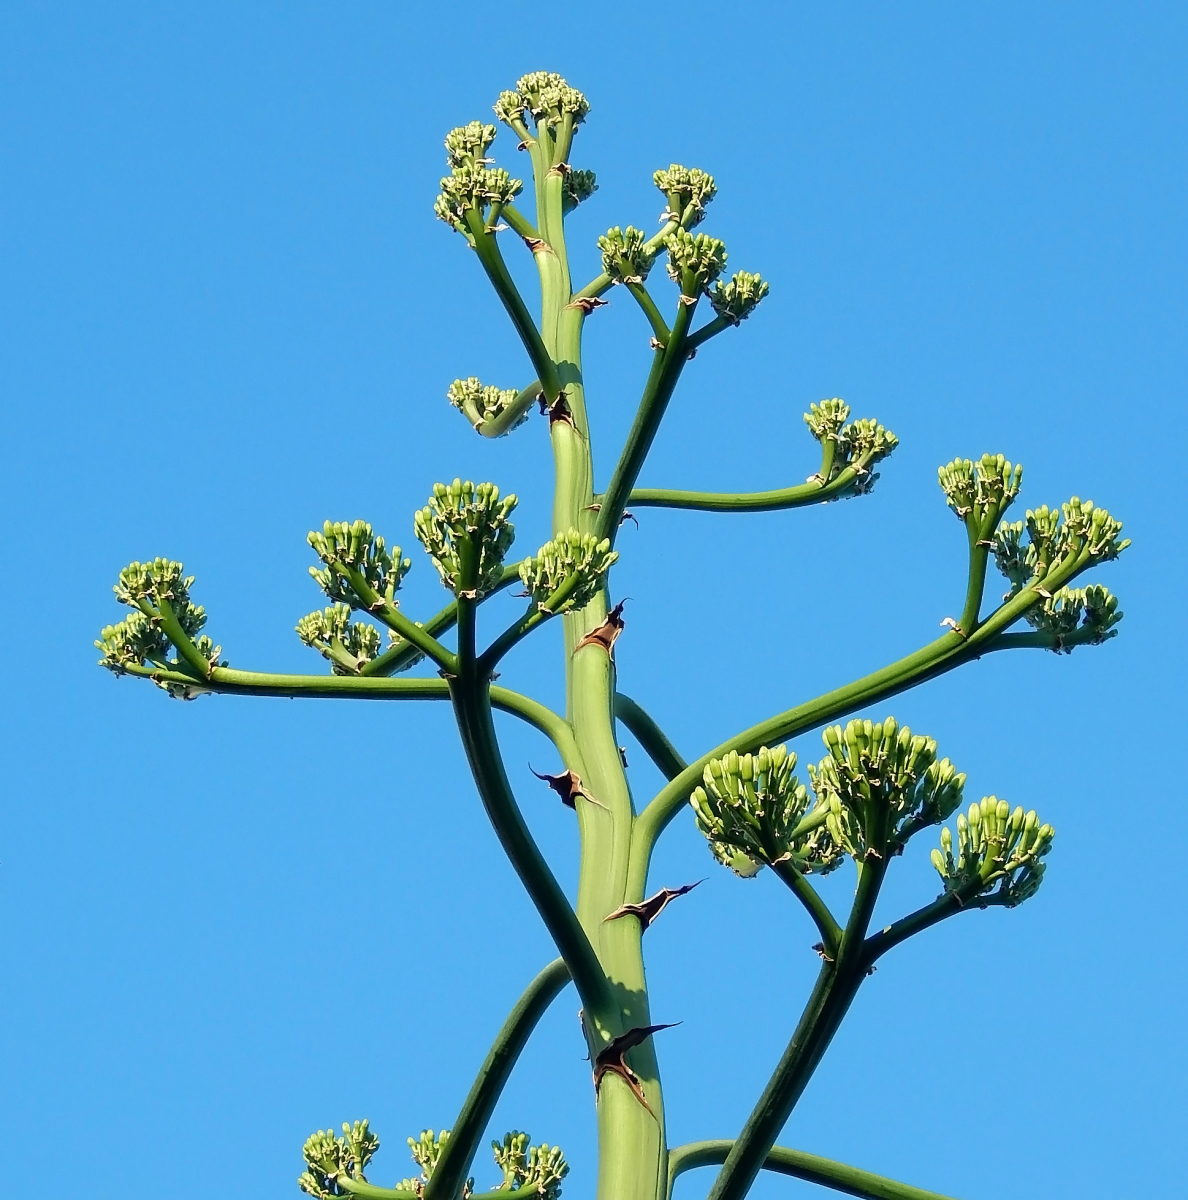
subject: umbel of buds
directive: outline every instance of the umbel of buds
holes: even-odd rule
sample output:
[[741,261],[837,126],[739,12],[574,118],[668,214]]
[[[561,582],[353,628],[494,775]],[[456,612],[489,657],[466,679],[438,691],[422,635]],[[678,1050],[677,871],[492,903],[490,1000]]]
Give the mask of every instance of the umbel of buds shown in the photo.
[[935,739],[912,733],[889,716],[882,722],[854,719],[846,727],[832,726],[823,731],[823,740],[830,753],[809,771],[818,806],[829,809],[826,825],[834,839],[858,860],[870,854],[883,858],[901,851],[912,835],[924,827],[944,821],[960,805],[966,776],[956,770],[948,759],[937,760]]
[[477,598],[487,594],[499,581],[504,557],[514,538],[514,526],[507,518],[518,502],[513,494],[501,500],[499,490],[493,483],[475,484],[455,478],[451,485],[435,484],[428,504],[414,516],[414,532],[429,554],[445,586],[456,595]]
[[898,438],[874,419],[860,418],[847,424],[851,408],[839,397],[810,404],[810,411],[804,414],[804,420],[813,436],[821,443],[825,451],[822,471],[817,477],[821,483],[828,483],[848,467],[853,467],[858,475],[862,491],[869,491],[877,477],[869,471],[870,467],[890,455],[898,444]]
[[967,524],[979,539],[989,538],[1004,512],[1017,495],[1022,479],[1022,465],[1013,465],[1001,455],[986,454],[976,463],[966,459],[956,459],[938,469],[938,479],[949,506],[961,520]]
[[[450,403],[461,411],[476,429],[480,428],[487,422],[501,415],[516,398],[519,393],[514,389],[501,389],[492,385],[483,385],[476,376],[463,379],[456,379],[447,389],[447,397]],[[527,420],[527,411],[507,429],[516,428]]]
[[360,609],[373,608],[377,600],[392,603],[411,564],[399,546],[387,547],[382,536],[375,535],[370,524],[360,519],[352,523],[325,521],[322,531],[311,531],[306,538],[325,568],[310,567],[310,574],[330,599]]
[[752,313],[757,306],[769,293],[769,286],[759,275],[739,270],[726,283],[716,282],[709,292],[710,303],[717,314],[734,325],[738,325]]
[[1025,813],[1021,806],[1012,810],[1007,802],[990,796],[972,804],[966,814],[959,814],[957,821],[957,852],[954,856],[952,832],[947,827],[941,830],[941,848],[932,850],[931,861],[943,879],[946,893],[954,894],[962,904],[1015,906],[1034,894],[1041,883],[1045,867],[1041,860],[1051,847],[1055,832],[1051,825],[1041,824],[1034,810]]
[[221,648],[200,632],[206,624],[205,609],[191,601],[189,591],[195,577],[185,575],[182,563],[158,557],[147,563],[134,562],[122,570],[113,590],[118,600],[133,609],[132,614],[121,622],[104,627],[95,645],[102,653],[100,664],[120,675],[130,666],[141,666],[149,662],[162,667],[179,667],[179,663],[168,661],[168,651],[176,635],[193,643],[199,654],[212,665],[216,665]]
[[483,165],[487,162],[486,155],[496,136],[496,126],[476,121],[449,131],[445,139],[448,165],[452,168],[468,167],[478,165]]
[[1099,644],[1115,636],[1123,614],[1118,608],[1118,599],[1102,585],[1090,585],[1083,589],[1062,588],[1041,605],[1031,609],[1025,614],[1027,621],[1038,631],[1054,635],[1053,651],[1069,653],[1078,644]]
[[570,169],[564,177],[563,210],[567,214],[592,195],[598,188],[595,174],[592,170],[580,169]]
[[592,534],[584,534],[573,529],[558,535],[541,547],[535,556],[527,559],[521,564],[519,573],[525,587],[540,609],[554,615],[582,608],[592,600],[602,586],[606,573],[618,558],[608,539],[597,540]]
[[720,758],[712,759],[703,770],[703,786],[695,788],[690,797],[699,830],[706,836],[715,859],[744,877],[754,876],[761,867],[796,855],[802,848],[793,838],[808,808],[807,791],[794,774],[796,755],[788,752],[786,746],[762,747],[754,754],[739,754],[733,751]]
[[692,228],[704,218],[705,208],[713,199],[717,190],[713,176],[697,168],[689,169],[677,164],[673,164],[667,169],[656,170],[653,177],[655,184],[666,198],[666,209],[661,217],[661,221],[677,221],[686,229]]
[[1054,567],[1073,566],[1076,570],[1115,558],[1130,545],[1130,539],[1120,539],[1122,523],[1114,519],[1106,510],[1074,497],[1057,511],[1044,506],[1026,512],[1024,521],[1011,523],[1004,521],[999,525],[993,541],[993,551],[997,565],[1010,582],[1012,595],[1044,579]]
[[519,80],[514,90],[502,92],[494,107],[497,118],[507,124],[523,137],[525,131],[524,118],[527,112],[538,126],[554,127],[568,117],[574,126],[581,123],[589,111],[589,103],[581,92],[569,86],[564,78],[557,73],[537,71],[528,73]]
[[343,1123],[343,1136],[335,1136],[332,1130],[318,1131],[309,1137],[302,1148],[307,1170],[298,1179],[299,1187],[308,1194],[324,1200],[353,1194],[341,1183],[345,1179],[366,1181],[364,1171],[379,1146],[379,1138],[368,1129],[368,1121],[351,1124]]
[[503,1174],[503,1181],[498,1190],[514,1191],[532,1189],[544,1200],[554,1200],[561,1195],[560,1183],[568,1173],[569,1167],[560,1148],[545,1143],[529,1147],[530,1135],[519,1131],[510,1131],[501,1142],[495,1140],[491,1144],[495,1160]]
[[476,165],[468,165],[454,168],[450,175],[441,179],[441,191],[434,205],[435,215],[453,228],[470,236],[471,232],[466,223],[467,214],[471,214],[485,224],[496,220],[499,209],[511,202],[522,189],[522,180],[513,178],[503,168],[492,168]]
[[723,242],[704,234],[691,234],[683,228],[678,228],[666,238],[664,243],[669,255],[668,274],[680,287],[683,295],[694,296],[707,289],[725,268],[727,253]]
[[318,650],[331,662],[333,674],[344,675],[358,674],[361,667],[379,654],[380,634],[378,629],[369,623],[351,620],[352,611],[350,605],[339,603],[314,612],[300,619],[296,626],[297,635],[305,645]]
[[651,268],[653,259],[645,250],[647,238],[642,231],[630,225],[624,230],[615,226],[599,237],[597,245],[602,254],[603,271],[617,283],[643,283]]

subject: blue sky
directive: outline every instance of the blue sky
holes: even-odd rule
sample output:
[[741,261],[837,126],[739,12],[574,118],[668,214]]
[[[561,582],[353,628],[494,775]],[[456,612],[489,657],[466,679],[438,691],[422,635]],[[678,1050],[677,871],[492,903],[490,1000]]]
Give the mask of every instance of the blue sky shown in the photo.
[[[548,530],[549,455],[543,423],[487,444],[444,401],[448,381],[471,373],[519,387],[526,365],[464,246],[431,213],[446,129],[479,116],[525,70],[561,70],[594,105],[572,158],[599,173],[600,192],[571,219],[571,256],[593,275],[598,233],[656,217],[652,170],[676,161],[713,171],[721,189],[705,228],[727,240],[733,266],[762,271],[773,293],[753,320],[698,355],[642,480],[653,485],[740,489],[799,481],[817,465],[800,417],[810,401],[838,394],[901,437],[872,496],[840,505],[752,517],[651,512],[623,537],[616,591],[632,597],[618,659],[623,687],[651,708],[685,754],[919,647],[962,602],[965,536],[945,508],[934,471],[950,458],[999,451],[1027,466],[1020,507],[1090,496],[1124,520],[1134,547],[1098,575],[1127,611],[1118,639],[1064,658],[1036,652],[984,661],[876,709],[933,735],[982,793],[1034,806],[1059,829],[1044,890],[1019,911],[970,914],[900,949],[870,981],[782,1141],[966,1199],[1173,1195],[1185,1168],[1182,693],[1185,195],[1185,10],[1173,4],[690,4],[560,5],[548,11],[382,4],[7,4],[0,18],[0,356],[9,552],[0,871],[4,1122],[14,1167],[54,1193],[295,1196],[302,1139],[315,1128],[367,1115],[385,1140],[378,1179],[404,1175],[404,1136],[449,1123],[504,1011],[552,952],[479,810],[445,709],[212,699],[186,706],[96,668],[92,638],[119,614],[109,589],[122,564],[159,553],[183,559],[235,665],[317,670],[291,626],[318,601],[303,535],[325,518],[364,517],[415,552],[405,609],[435,612],[442,592],[411,536],[411,516],[437,478],[489,478],[520,495],[519,545],[532,550]],[[660,1045],[673,1142],[734,1134],[786,1040],[814,970],[810,929],[769,878],[743,884],[717,869],[685,818],[657,854],[657,884],[710,877],[647,935],[656,1020],[683,1021]],[[543,1022],[496,1119],[567,1148],[572,1200],[593,1195],[589,1080],[569,992]],[[617,296],[586,338],[595,451],[604,482],[648,363],[642,318]],[[574,878],[572,825],[526,772],[548,749],[510,726],[504,744],[524,807],[564,882]],[[509,662],[508,678],[547,701],[560,698],[560,646],[551,630]],[[923,844],[897,865],[888,916],[933,897],[936,887]],[[659,780],[634,753],[631,784],[645,800]],[[807,1195],[808,1186],[772,1179],[755,1196]],[[816,760],[816,733],[793,747]]]

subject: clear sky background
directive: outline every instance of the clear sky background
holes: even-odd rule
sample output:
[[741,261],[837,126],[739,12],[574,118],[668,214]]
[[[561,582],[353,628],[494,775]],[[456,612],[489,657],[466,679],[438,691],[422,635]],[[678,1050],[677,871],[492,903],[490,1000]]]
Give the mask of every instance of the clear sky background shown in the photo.
[[[572,159],[598,171],[601,191],[570,220],[575,274],[596,273],[595,237],[611,224],[651,226],[661,205],[650,172],[673,161],[712,170],[721,189],[705,227],[773,285],[763,309],[692,363],[642,482],[746,490],[802,481],[818,460],[800,417],[810,401],[839,394],[902,438],[871,497],[812,510],[748,517],[647,512],[622,538],[616,593],[630,596],[620,678],[691,757],[742,727],[916,649],[962,604],[965,538],[936,485],[937,464],[991,450],[1026,464],[1023,507],[1089,496],[1123,519],[1135,546],[1094,576],[1117,592],[1127,615],[1118,639],[1064,658],[1033,651],[981,662],[876,709],[935,736],[981,794],[1034,806],[1059,829],[1044,890],[1021,910],[968,914],[898,950],[869,982],[782,1141],[970,1200],[1175,1196],[1185,1177],[1183,627],[1186,10],[1176,3],[678,5],[5,4],[0,15],[0,345],[6,546],[0,1027],[8,1187],[58,1195],[293,1198],[302,1141],[313,1129],[368,1115],[385,1142],[374,1177],[387,1185],[406,1172],[405,1136],[449,1124],[506,1008],[552,951],[480,812],[445,708],[210,698],[186,705],[96,668],[92,639],[121,613],[109,590],[126,561],[161,554],[183,559],[230,661],[244,667],[321,670],[291,629],[318,602],[304,533],[326,518],[366,518],[413,553],[405,610],[428,615],[444,594],[411,535],[411,516],[438,478],[492,479],[521,496],[519,547],[530,552],[547,534],[550,463],[543,421],[494,444],[479,440],[443,397],[457,374],[522,386],[527,367],[469,252],[431,213],[448,128],[477,117],[527,69],[559,69],[593,102]],[[685,816],[657,854],[656,883],[709,879],[647,934],[655,1019],[684,1022],[660,1042],[673,1142],[735,1134],[788,1036],[815,969],[811,927],[772,878],[744,883],[717,869]],[[496,1119],[567,1148],[572,1200],[593,1195],[589,1072],[569,991],[543,1022]],[[602,483],[648,366],[647,328],[618,296],[588,327],[590,402]],[[575,863],[572,818],[526,770],[552,765],[549,746],[508,726],[506,753],[524,808],[567,886]],[[509,661],[506,679],[548,701],[560,698],[559,635],[551,629]],[[937,894],[924,837],[896,868],[883,910],[890,919]],[[659,779],[632,750],[632,787],[645,800]],[[755,1196],[809,1195],[809,1186],[773,1178]],[[709,1185],[705,1172],[680,1183],[685,1198]],[[815,762],[815,733],[793,747]]]

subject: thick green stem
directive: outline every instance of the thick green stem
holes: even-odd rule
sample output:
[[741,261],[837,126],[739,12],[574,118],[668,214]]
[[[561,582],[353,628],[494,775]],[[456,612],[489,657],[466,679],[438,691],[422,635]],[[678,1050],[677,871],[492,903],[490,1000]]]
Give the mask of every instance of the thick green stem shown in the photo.
[[476,427],[477,432],[484,437],[493,439],[504,435],[517,425],[523,416],[539,398],[543,394],[540,380],[534,380],[521,391],[499,415],[484,422]]
[[511,790],[495,735],[487,688],[477,681],[449,680],[450,692],[465,752],[486,812],[505,851],[556,944],[569,969],[584,1005],[590,1012],[606,1012],[611,1002],[607,982],[588,938],[529,831]]
[[570,973],[563,959],[556,959],[536,976],[522,995],[499,1031],[466,1099],[424,1192],[425,1200],[456,1200],[460,1197],[475,1154],[514,1066],[542,1015],[570,980]]
[[821,936],[822,955],[831,960],[836,959],[842,935],[842,930],[826,903],[804,875],[788,859],[773,863],[772,870],[800,901],[816,925]]
[[858,479],[858,472],[852,466],[846,468],[833,480],[826,484],[817,480],[781,489],[748,493],[705,492],[654,488],[639,488],[631,490],[627,504],[632,507],[654,507],[725,512],[761,512],[797,508],[840,498],[852,492]]
[[[902,1183],[822,1157],[785,1147],[773,1146],[762,1163],[763,1170],[817,1184],[865,1200],[951,1200],[951,1198]],[[735,1143],[729,1140],[713,1140],[687,1144],[673,1149],[669,1157],[670,1196],[672,1184],[680,1174],[699,1167],[724,1163]]]

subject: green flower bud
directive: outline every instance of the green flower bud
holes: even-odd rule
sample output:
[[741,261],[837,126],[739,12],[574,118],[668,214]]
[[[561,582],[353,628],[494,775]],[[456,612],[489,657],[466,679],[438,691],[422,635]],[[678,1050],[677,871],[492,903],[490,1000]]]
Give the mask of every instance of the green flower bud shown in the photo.
[[475,484],[456,478],[452,485],[435,484],[428,505],[414,515],[414,532],[429,554],[446,587],[458,595],[480,597],[490,591],[500,577],[504,557],[514,538],[514,527],[507,518],[518,502],[514,494],[501,500],[498,487],[490,483]]
[[368,1122],[364,1120],[353,1125],[343,1124],[343,1136],[336,1137],[331,1130],[317,1131],[307,1139],[303,1147],[303,1155],[307,1168],[298,1181],[300,1189],[320,1200],[330,1200],[334,1197],[349,1196],[353,1194],[338,1181],[344,1178],[366,1182],[364,1170],[379,1147],[379,1139],[368,1129]]
[[[492,385],[483,385],[476,376],[465,379],[456,379],[447,390],[447,397],[450,403],[461,411],[476,429],[502,414],[519,394],[516,389],[501,389]],[[527,420],[528,414],[527,410],[509,429],[517,428]]]
[[1123,525],[1105,510],[1075,496],[1062,506],[1062,524],[1057,540],[1057,555],[1062,559],[1073,556],[1084,556],[1088,562],[1096,564],[1116,558],[1130,543],[1129,539],[1118,539]]
[[503,1187],[509,1190],[516,1190],[527,1176],[527,1149],[530,1138],[529,1134],[514,1130],[504,1135],[503,1143],[492,1141],[491,1145],[496,1163],[503,1173]]
[[703,772],[703,784],[689,796],[699,826],[717,860],[746,878],[756,873],[760,866],[769,864],[790,857],[801,870],[823,872],[835,865],[839,857],[819,841],[810,848],[804,839],[793,840],[792,836],[808,810],[807,791],[794,774],[796,756],[782,746],[772,748],[762,747],[754,754],[731,753],[710,761]]
[[810,404],[810,412],[804,415],[804,420],[816,440],[823,442],[830,439],[836,440],[850,413],[850,408],[841,398],[833,398]]
[[[582,534],[572,529],[557,536],[542,546],[534,557],[526,559],[520,566],[520,577],[529,593],[542,610],[555,614],[583,608],[593,599],[603,585],[606,573],[618,557],[608,539],[597,540],[592,534]],[[554,602],[555,607],[549,607],[550,600],[565,584],[569,585],[565,593]]]
[[598,247],[602,253],[603,271],[617,283],[641,283],[646,279],[654,260],[646,254],[644,248],[647,240],[645,233],[629,225],[625,231],[615,226],[598,239]]
[[496,137],[496,127],[476,120],[450,131],[444,140],[448,164],[452,168],[469,167],[485,163],[487,152]]
[[296,631],[303,644],[316,649],[331,662],[334,675],[357,675],[361,667],[379,654],[380,634],[377,628],[368,623],[351,621],[352,610],[348,604],[338,603],[324,609],[313,612],[297,621]]
[[938,469],[938,478],[948,505],[964,523],[972,516],[976,528],[986,537],[999,521],[1002,514],[1017,495],[1022,479],[1022,467],[1013,465],[1001,455],[986,454],[976,463],[962,459],[956,459]]
[[559,1146],[550,1147],[546,1142],[529,1149],[526,1172],[523,1186],[534,1187],[542,1200],[557,1200],[561,1193],[561,1182],[569,1172],[569,1167]]
[[854,465],[859,472],[862,491],[869,491],[878,476],[868,473],[869,467],[889,456],[899,443],[896,436],[872,418],[859,418],[843,427],[838,434],[839,453],[835,457],[835,467],[838,471],[846,466]]
[[374,535],[371,524],[358,519],[352,523],[325,521],[322,531],[311,531],[306,539],[326,568],[322,570],[311,566],[310,574],[330,599],[360,609],[370,608],[368,602],[355,591],[344,571],[348,568],[362,576],[368,587],[384,600],[395,604],[394,597],[411,565],[410,560],[402,557],[401,547],[393,546],[389,551],[382,536]]
[[704,234],[691,234],[683,228],[678,228],[666,238],[664,243],[669,255],[668,273],[686,295],[694,295],[706,289],[723,271],[728,256],[723,242]]
[[689,169],[673,163],[667,170],[657,170],[653,175],[654,183],[666,198],[667,208],[661,219],[679,221],[685,229],[693,227],[704,218],[706,205],[711,202],[716,194],[716,185],[713,177],[697,168]]
[[822,737],[830,753],[808,772],[819,807],[828,806],[831,816],[827,825],[836,841],[857,859],[871,852],[884,857],[899,852],[918,829],[944,821],[960,804],[966,775],[957,771],[948,759],[936,760],[936,740],[915,734],[889,717],[880,723],[855,719],[846,726],[827,727]]
[[1052,826],[1040,823],[1034,810],[1025,813],[1021,806],[1011,810],[1008,803],[991,796],[969,806],[968,814],[959,814],[957,820],[957,851],[954,855],[952,833],[947,827],[941,831],[941,848],[932,852],[932,862],[943,880],[946,893],[956,893],[963,904],[1016,906],[1037,892],[1046,866],[1040,861],[1048,852],[1055,836]]
[[590,170],[579,169],[570,171],[565,174],[563,197],[563,207],[566,214],[590,197],[598,188],[595,173]]
[[716,282],[709,292],[710,303],[718,315],[737,325],[751,314],[757,306],[769,293],[769,285],[757,275],[738,270],[725,284]]

